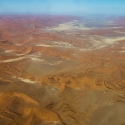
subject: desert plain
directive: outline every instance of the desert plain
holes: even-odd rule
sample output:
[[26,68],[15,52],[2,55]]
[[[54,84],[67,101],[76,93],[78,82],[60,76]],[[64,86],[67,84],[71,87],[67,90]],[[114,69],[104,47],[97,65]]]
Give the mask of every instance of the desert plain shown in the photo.
[[0,18],[0,125],[125,125],[125,17],[121,16],[88,16],[78,17],[74,16],[34,15],[1,15]]

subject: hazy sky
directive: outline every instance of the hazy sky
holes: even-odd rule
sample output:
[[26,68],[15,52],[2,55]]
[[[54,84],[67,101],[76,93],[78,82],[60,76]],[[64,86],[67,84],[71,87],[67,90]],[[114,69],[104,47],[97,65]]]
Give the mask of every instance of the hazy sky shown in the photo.
[[4,14],[14,14],[12,13],[19,14],[17,13],[24,14],[30,13],[47,14],[78,14],[82,15],[87,14],[108,14],[118,15],[118,14],[122,15],[124,14],[125,16],[125,0],[0,0],[0,13]]

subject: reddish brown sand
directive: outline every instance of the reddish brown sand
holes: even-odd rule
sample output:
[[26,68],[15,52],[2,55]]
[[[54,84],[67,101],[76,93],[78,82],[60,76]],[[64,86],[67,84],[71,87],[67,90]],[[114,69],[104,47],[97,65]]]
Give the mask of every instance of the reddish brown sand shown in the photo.
[[[125,17],[109,18],[99,17],[100,22],[91,22],[90,24],[88,17],[58,16],[37,16],[0,16],[0,125],[125,125]],[[100,24],[101,21],[105,23]],[[91,21],[95,18],[94,16]]]

